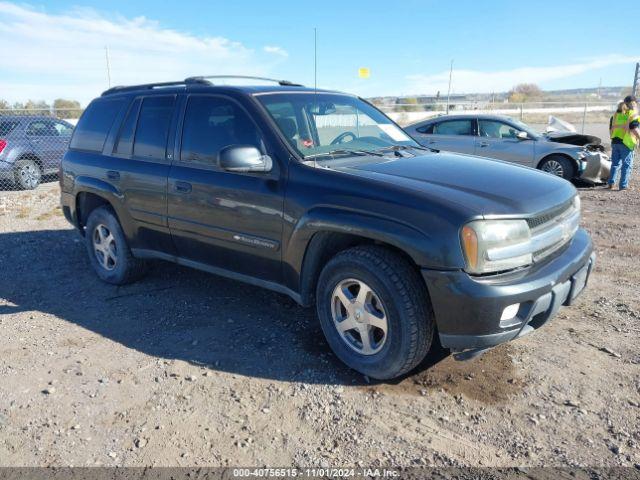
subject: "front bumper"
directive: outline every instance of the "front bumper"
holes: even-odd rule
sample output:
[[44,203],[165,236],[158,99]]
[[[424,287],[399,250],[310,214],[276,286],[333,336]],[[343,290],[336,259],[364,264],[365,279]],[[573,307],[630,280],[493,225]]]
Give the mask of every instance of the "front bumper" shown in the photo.
[[583,160],[584,164],[584,168],[579,177],[582,180],[594,184],[605,182],[608,178],[610,173],[611,163],[608,155],[601,152],[589,152]]
[[[422,274],[429,292],[442,346],[457,352],[486,349],[522,336],[542,326],[554,316],[562,305],[570,305],[586,285],[595,261],[591,239],[585,230],[579,229],[571,242],[551,259],[522,271],[499,277],[473,277],[462,271],[439,271],[423,269]],[[515,304],[520,305],[514,318],[500,321],[504,308]]]

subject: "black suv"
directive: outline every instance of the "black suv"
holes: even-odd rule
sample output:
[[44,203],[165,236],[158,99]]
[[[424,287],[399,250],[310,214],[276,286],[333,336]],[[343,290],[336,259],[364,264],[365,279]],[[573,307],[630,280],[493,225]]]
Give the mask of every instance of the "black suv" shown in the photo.
[[569,305],[585,286],[594,261],[590,237],[580,226],[580,200],[574,187],[565,180],[535,170],[498,161],[434,151],[420,146],[379,110],[359,97],[342,93],[312,89],[281,80],[268,87],[248,78],[243,86],[216,85],[218,77],[195,77],[178,82],[112,88],[90,103],[78,123],[62,163],[61,198],[64,214],[84,235],[90,260],[100,279],[113,284],[129,283],[143,275],[147,258],[168,260],[284,293],[305,307],[314,304],[329,345],[347,365],[373,378],[388,379],[409,371],[423,359],[436,336],[461,359],[524,335],[548,321],[562,305]]

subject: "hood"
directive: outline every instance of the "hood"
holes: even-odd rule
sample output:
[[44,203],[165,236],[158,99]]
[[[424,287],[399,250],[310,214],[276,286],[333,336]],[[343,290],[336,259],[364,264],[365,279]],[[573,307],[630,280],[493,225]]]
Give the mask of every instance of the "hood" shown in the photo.
[[549,141],[577,146],[598,145],[602,143],[600,138],[595,136],[571,132],[552,131],[554,132],[548,132],[544,135]]
[[338,169],[353,174],[370,178],[420,192],[424,196],[443,203],[457,204],[476,215],[532,215],[554,207],[567,201],[577,192],[572,184],[561,178],[537,170],[500,161],[480,157],[443,152],[418,156],[389,159],[384,158],[374,162],[347,166]]

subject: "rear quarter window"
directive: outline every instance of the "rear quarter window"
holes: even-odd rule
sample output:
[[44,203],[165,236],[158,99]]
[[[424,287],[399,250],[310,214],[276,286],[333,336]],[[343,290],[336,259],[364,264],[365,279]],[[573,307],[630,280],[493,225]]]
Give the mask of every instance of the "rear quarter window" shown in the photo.
[[9,134],[18,126],[19,122],[17,121],[0,121],[0,136],[4,136]]
[[72,137],[69,148],[73,149],[97,152],[102,152],[105,141],[116,117],[125,102],[125,98],[113,99],[101,99],[92,102],[87,108],[79,120]]

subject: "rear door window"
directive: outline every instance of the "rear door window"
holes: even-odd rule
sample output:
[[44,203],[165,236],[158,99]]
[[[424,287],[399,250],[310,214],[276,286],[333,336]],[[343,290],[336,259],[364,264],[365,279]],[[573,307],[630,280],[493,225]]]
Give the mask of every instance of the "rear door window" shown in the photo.
[[52,122],[47,120],[32,121],[27,128],[27,135],[34,136],[59,136],[59,132],[54,127]]
[[102,152],[106,138],[118,113],[125,103],[125,98],[109,99],[111,98],[101,98],[92,102],[87,108],[81,117],[74,131],[70,144],[70,148],[73,149],[97,152]]
[[438,123],[434,126],[433,133],[439,135],[459,135],[463,136],[468,135],[468,136],[473,135],[472,119],[463,119],[461,120],[453,120],[445,121]]
[[175,96],[154,96],[143,99],[138,119],[133,149],[133,156],[145,159],[156,160],[165,160],[166,149],[170,126],[174,110]]

